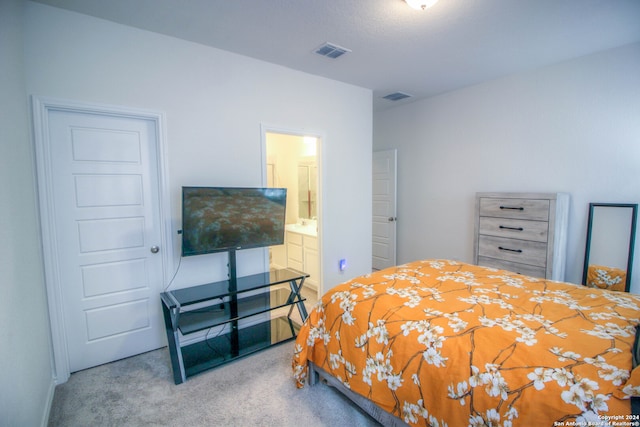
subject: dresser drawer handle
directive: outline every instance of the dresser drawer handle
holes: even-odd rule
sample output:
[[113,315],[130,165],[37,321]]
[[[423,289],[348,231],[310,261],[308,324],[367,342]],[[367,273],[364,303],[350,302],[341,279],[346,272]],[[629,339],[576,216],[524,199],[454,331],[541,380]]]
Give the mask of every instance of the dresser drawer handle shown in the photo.
[[500,229],[504,229],[516,231],[522,231],[525,230],[521,227],[512,227],[504,226],[500,225],[499,227]]
[[523,211],[524,209],[524,207],[520,207],[504,206],[500,206],[500,209],[507,210],[516,210]]
[[523,251],[519,249],[514,249],[506,248],[499,246],[499,250],[507,251],[512,252],[518,253],[522,253]]

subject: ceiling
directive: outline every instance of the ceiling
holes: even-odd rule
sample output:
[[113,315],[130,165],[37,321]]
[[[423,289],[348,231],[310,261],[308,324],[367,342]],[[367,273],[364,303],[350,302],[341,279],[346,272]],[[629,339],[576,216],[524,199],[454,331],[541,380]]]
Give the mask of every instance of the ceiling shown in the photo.
[[[603,50],[640,41],[640,0],[441,0],[425,12],[412,9],[402,0],[36,0],[42,3],[210,46],[373,90],[374,110],[381,110],[506,75],[524,71]],[[313,52],[326,41],[351,50],[337,59],[329,59]],[[413,96],[399,101],[389,101],[381,97],[399,91]]]

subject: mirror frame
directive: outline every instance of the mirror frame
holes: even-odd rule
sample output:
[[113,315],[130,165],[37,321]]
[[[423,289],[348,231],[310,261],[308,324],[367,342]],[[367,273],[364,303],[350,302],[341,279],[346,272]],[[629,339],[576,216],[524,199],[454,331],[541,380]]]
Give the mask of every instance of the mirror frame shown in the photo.
[[587,281],[590,249],[591,244],[594,209],[597,207],[607,207],[628,208],[632,208],[632,215],[630,227],[630,234],[626,275],[625,292],[629,292],[630,288],[632,268],[634,251],[636,228],[638,204],[620,203],[590,203],[589,206],[588,223],[583,272],[582,284],[586,285]]

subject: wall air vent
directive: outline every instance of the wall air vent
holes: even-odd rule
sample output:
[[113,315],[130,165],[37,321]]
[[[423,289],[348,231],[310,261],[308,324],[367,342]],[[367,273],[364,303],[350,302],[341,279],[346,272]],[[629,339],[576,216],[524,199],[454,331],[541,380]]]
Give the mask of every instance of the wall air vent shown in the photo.
[[351,50],[334,44],[329,43],[325,43],[317,48],[314,52],[318,54],[332,59],[336,59],[346,53],[351,52]]
[[383,97],[383,99],[386,99],[392,101],[398,101],[413,96],[402,92],[394,92]]

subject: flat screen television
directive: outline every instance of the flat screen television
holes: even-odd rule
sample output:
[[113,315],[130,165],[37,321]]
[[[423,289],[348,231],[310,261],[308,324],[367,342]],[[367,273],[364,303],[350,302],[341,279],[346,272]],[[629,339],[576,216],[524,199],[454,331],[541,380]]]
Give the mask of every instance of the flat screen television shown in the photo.
[[191,256],[224,251],[280,245],[284,243],[286,203],[287,188],[250,188],[228,187],[182,187],[182,256]]

